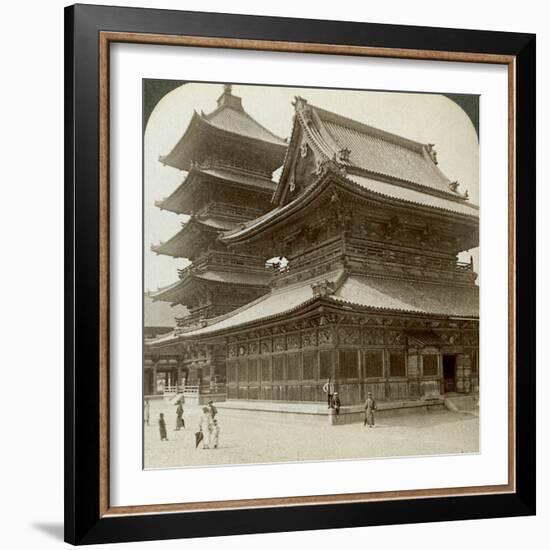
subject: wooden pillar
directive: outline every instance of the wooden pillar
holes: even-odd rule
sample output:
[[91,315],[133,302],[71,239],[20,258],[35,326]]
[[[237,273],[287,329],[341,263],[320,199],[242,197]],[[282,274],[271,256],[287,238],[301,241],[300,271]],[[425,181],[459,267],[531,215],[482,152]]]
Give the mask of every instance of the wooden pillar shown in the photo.
[[390,352],[387,348],[384,351],[384,359],[383,364],[385,383],[385,400],[391,400],[391,388],[389,379],[390,377]]
[[157,368],[159,359],[154,357],[153,361],[152,376],[152,382],[153,386],[152,391],[153,395],[158,393],[157,384]]
[[470,393],[472,389],[471,376],[471,359],[470,354],[465,353],[461,354],[462,358],[463,370],[463,389],[464,393]]
[[177,379],[176,384],[179,388],[179,386],[183,386],[182,375],[182,366],[181,359],[178,359],[177,368]]
[[407,370],[408,388],[409,396],[414,397],[420,395],[421,363],[421,356],[418,348],[412,346],[407,349]]
[[455,373],[455,386],[456,392],[460,393],[464,393],[465,389],[464,384],[464,374],[465,354],[459,354],[456,356]]

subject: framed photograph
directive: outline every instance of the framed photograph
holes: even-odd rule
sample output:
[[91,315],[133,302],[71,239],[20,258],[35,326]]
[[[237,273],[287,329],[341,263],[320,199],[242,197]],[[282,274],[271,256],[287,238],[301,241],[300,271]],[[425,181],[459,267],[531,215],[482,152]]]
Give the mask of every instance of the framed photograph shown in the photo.
[[65,541],[84,544],[527,515],[535,514],[535,36],[524,34],[80,5],[66,8],[66,354]]

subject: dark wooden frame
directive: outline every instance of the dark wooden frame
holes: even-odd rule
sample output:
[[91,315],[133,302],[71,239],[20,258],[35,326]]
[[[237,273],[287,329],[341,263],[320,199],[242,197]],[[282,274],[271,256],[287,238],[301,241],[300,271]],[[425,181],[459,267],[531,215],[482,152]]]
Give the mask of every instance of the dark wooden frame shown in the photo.
[[[282,531],[530,515],[535,514],[535,59],[535,35],[526,34],[387,25],[81,5],[65,8],[65,228],[65,541],[75,544],[83,544]],[[117,41],[294,51],[507,64],[509,71],[509,256],[510,368],[509,387],[510,419],[509,482],[506,486],[372,494],[332,495],[218,503],[110,508],[108,494],[108,284],[108,44]]]

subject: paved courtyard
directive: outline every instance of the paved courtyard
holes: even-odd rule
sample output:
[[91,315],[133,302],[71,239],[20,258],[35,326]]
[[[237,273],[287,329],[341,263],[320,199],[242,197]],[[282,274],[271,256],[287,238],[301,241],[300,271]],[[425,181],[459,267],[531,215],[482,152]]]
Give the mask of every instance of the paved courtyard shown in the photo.
[[[151,416],[150,425],[145,427],[145,468],[188,467],[206,465],[238,464],[330,459],[350,459],[376,457],[470,453],[479,451],[479,418],[471,414],[442,410],[386,417],[378,416],[376,428],[365,428],[361,423],[336,426],[321,424],[300,424],[296,422],[284,422],[279,414],[269,418],[257,418],[253,412],[229,410],[220,410],[217,417],[220,428],[219,448],[212,449],[195,448],[195,433],[198,429],[200,406],[184,405],[185,430],[175,431],[176,417],[176,406],[161,400],[153,401],[151,403]],[[168,441],[160,442],[158,419],[160,411],[164,413],[167,425]]]

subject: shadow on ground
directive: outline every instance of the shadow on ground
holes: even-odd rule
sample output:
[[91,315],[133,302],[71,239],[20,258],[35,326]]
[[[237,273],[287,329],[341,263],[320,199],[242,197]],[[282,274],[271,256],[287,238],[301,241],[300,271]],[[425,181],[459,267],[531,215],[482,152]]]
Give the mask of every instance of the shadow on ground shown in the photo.
[[36,522],[31,524],[32,528],[45,534],[56,540],[60,541],[64,541],[64,527],[63,523],[56,523],[40,522]]

